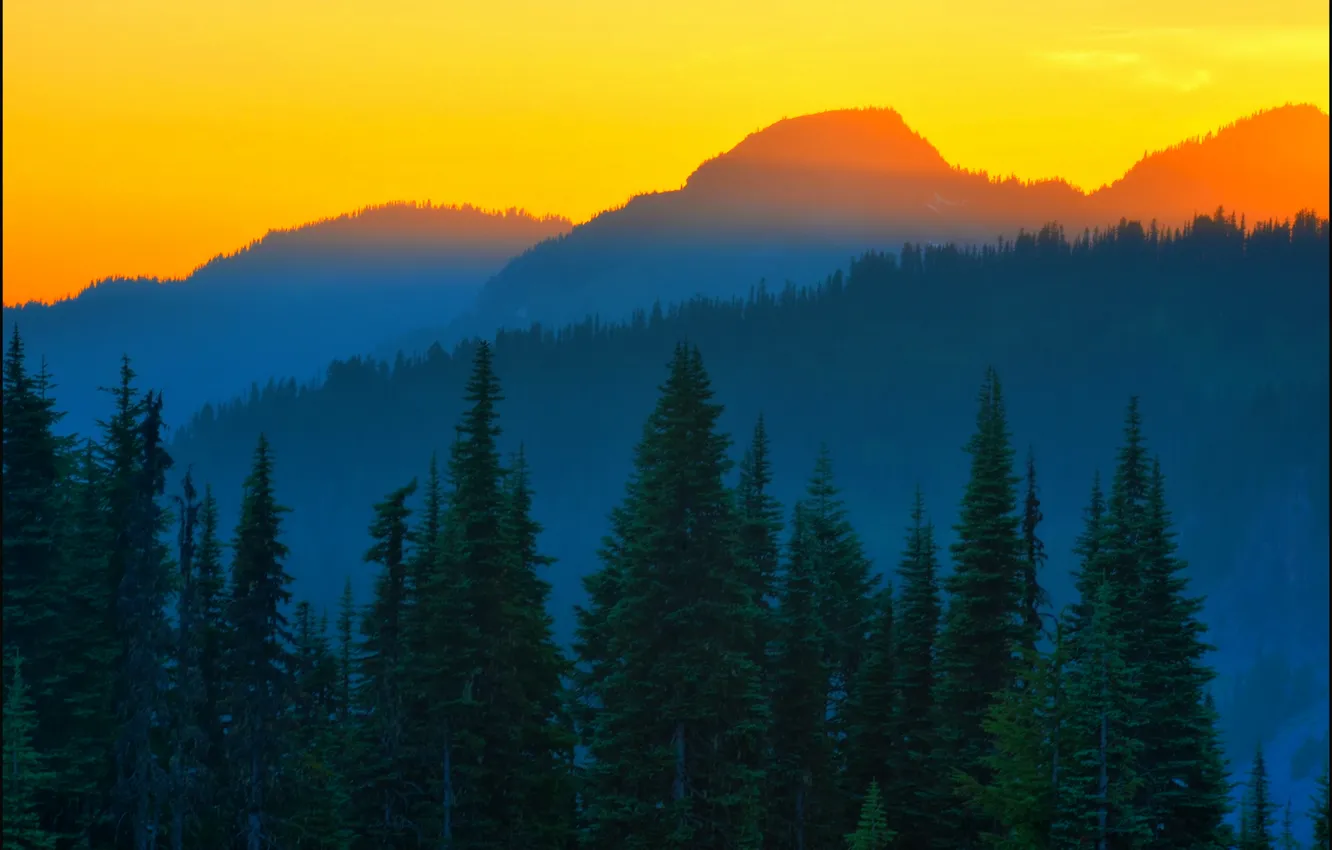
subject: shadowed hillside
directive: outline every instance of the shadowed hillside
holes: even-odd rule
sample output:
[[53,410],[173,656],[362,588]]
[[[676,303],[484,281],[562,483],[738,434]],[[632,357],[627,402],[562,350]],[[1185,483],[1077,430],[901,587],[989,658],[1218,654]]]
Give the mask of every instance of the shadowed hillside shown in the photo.
[[[704,351],[728,432],[741,440],[762,412],[772,439],[776,494],[788,508],[804,486],[820,441],[827,441],[854,521],[879,569],[896,563],[914,485],[922,484],[945,546],[966,475],[974,387],[988,364],[1001,372],[1016,446],[1036,451],[1049,564],[1042,577],[1057,607],[1070,600],[1072,552],[1092,474],[1110,470],[1125,399],[1140,395],[1150,448],[1167,472],[1180,543],[1198,592],[1205,593],[1221,677],[1216,687],[1235,767],[1243,769],[1256,736],[1270,742],[1281,795],[1305,799],[1312,773],[1290,761],[1325,732],[1328,628],[1328,222],[1303,215],[1295,222],[1242,234],[1230,219],[1200,218],[1181,232],[1147,231],[1135,222],[1069,242],[1054,228],[979,250],[904,248],[900,255],[868,255],[815,290],[758,291],[746,300],[640,312],[627,325],[585,323],[558,331],[501,332],[493,348],[505,398],[500,407],[503,449],[526,448],[546,552],[556,556],[551,607],[561,639],[569,638],[571,606],[583,598],[577,579],[593,568],[608,514],[621,496],[633,448],[673,345],[684,338]],[[474,347],[465,344],[451,356],[439,348],[395,366],[363,360],[335,363],[318,389],[277,383],[242,403],[206,410],[181,432],[171,453],[215,488],[231,525],[249,452],[261,431],[273,442],[279,498],[296,510],[285,520],[291,572],[314,605],[332,608],[347,574],[365,599],[372,575],[359,560],[376,500],[425,472],[431,453],[448,454]]]
[[761,278],[806,284],[861,251],[890,249],[906,241],[975,244],[1058,220],[1070,233],[1125,217],[1175,223],[1223,206],[1257,221],[1303,208],[1328,213],[1328,116],[1313,107],[1289,106],[1251,116],[1213,135],[1146,157],[1121,180],[1088,196],[1062,181],[999,180],[952,166],[894,110],[845,110],[786,119],[748,137],[730,151],[702,164],[680,190],[644,195],[514,259],[484,288],[477,315],[458,327],[459,332],[486,333],[498,325],[521,326],[525,321],[572,322],[592,313],[618,319],[652,298],[676,300],[698,294],[727,297],[741,293]]
[[390,204],[288,230],[274,231],[234,254],[212,259],[183,280],[115,279],[99,282],[75,297],[49,305],[35,303],[3,310],[5,334],[16,322],[34,349],[46,353],[51,370],[62,377],[61,397],[70,414],[66,425],[80,430],[90,426],[100,398],[94,391],[106,366],[128,352],[145,379],[162,388],[173,405],[188,409],[234,395],[254,381],[273,376],[314,375],[332,358],[371,351],[378,342],[421,325],[423,316],[445,319],[469,306],[477,288],[508,258],[543,239],[567,231],[570,222],[560,219],[537,219],[520,212],[489,213],[469,207],[429,207],[412,204]]

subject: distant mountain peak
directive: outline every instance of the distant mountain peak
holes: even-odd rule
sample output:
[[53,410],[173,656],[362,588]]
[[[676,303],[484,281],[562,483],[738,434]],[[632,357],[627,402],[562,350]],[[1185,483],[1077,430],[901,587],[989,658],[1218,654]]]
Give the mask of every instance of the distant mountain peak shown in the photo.
[[911,173],[946,172],[952,169],[932,144],[909,127],[897,111],[886,108],[835,110],[783,119],[748,136],[729,151],[703,164],[690,179],[690,184],[705,173],[724,170],[726,166],[755,166],[767,169],[869,173]]

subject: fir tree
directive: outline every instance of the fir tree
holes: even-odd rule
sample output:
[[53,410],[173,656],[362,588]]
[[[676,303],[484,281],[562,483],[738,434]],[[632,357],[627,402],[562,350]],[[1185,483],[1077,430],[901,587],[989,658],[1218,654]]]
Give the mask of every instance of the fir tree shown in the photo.
[[1279,850],[1299,850],[1299,845],[1294,836],[1292,806],[1289,800],[1284,812],[1281,835],[1278,842],[1278,846]]
[[780,578],[778,615],[773,673],[771,733],[773,756],[769,770],[765,832],[768,847],[798,850],[821,846],[830,838],[829,829],[839,816],[837,774],[827,712],[832,665],[827,650],[829,643],[823,603],[825,590],[805,504],[800,502],[794,510],[787,566]]
[[1317,793],[1313,800],[1313,809],[1309,812],[1313,825],[1313,850],[1329,850],[1332,846],[1332,792],[1332,782],[1329,777],[1329,767],[1325,765],[1322,773],[1317,780]]
[[[896,788],[899,758],[899,743],[902,739],[900,709],[898,705],[893,591],[890,583],[878,593],[875,602],[876,615],[863,660],[853,682],[846,708],[846,724],[844,784],[853,800],[858,802],[859,790],[870,786]],[[900,821],[895,800],[889,800],[885,808],[888,825],[895,826]]]
[[1042,614],[1041,610],[1048,602],[1047,595],[1039,583],[1039,573],[1046,559],[1044,545],[1037,533],[1040,522],[1044,519],[1037,490],[1034,453],[1029,450],[1026,465],[1026,488],[1021,525],[1021,573],[1022,603],[1021,612],[1023,632],[1018,649],[1020,655],[1025,658],[1033,657],[1043,631]]
[[[992,704],[1009,685],[1015,672],[1014,654],[1021,614],[1020,549],[1013,460],[998,377],[990,369],[980,391],[976,433],[966,447],[971,456],[971,474],[963,500],[957,541],[952,547],[954,570],[945,584],[950,599],[939,644],[940,679],[937,688],[944,748],[951,768],[985,786],[992,774],[982,760],[992,744],[983,723]],[[941,828],[937,837],[961,848],[971,845],[987,825],[957,800],[946,820],[952,831]]]
[[276,817],[270,803],[282,751],[285,728],[285,699],[290,692],[291,661],[288,648],[292,639],[282,607],[290,601],[290,577],[283,566],[289,550],[280,540],[282,515],[288,510],[276,502],[272,478],[273,464],[267,440],[260,435],[251,472],[247,479],[233,545],[232,590],[229,620],[234,631],[229,664],[233,678],[230,706],[235,743],[232,777],[243,814],[239,827],[247,850],[259,850],[273,838]]
[[537,571],[551,566],[555,560],[540,553],[537,543],[542,528],[531,516],[532,495],[525,453],[521,445],[507,476],[504,532],[512,562],[506,574],[509,580],[510,618],[505,665],[513,677],[508,687],[523,697],[512,704],[510,726],[517,751],[527,754],[526,766],[512,779],[507,794],[512,811],[507,824],[505,843],[507,847],[566,848],[574,834],[573,752],[576,739],[567,711],[563,680],[573,671],[552,636],[553,622],[546,608],[551,586]]
[[206,824],[200,828],[205,834],[216,835],[224,829],[230,834],[232,825],[224,823],[223,804],[227,798],[229,758],[226,749],[224,715],[229,713],[227,706],[231,684],[227,667],[227,655],[231,640],[228,612],[227,584],[218,525],[218,505],[210,487],[206,486],[198,511],[198,539],[194,553],[195,571],[194,589],[198,634],[195,638],[200,692],[195,723],[202,736],[200,757],[204,765],[204,788],[202,804],[206,811]]
[[848,850],[881,850],[888,847],[892,842],[895,834],[887,825],[884,805],[877,782],[871,782],[862,804],[857,828],[855,832],[847,836]]
[[344,589],[340,598],[339,615],[337,622],[337,682],[335,688],[335,701],[337,718],[340,723],[347,724],[352,713],[356,659],[354,632],[355,616],[355,607],[350,577],[346,577],[344,584]]
[[195,534],[200,506],[190,473],[187,471],[182,482],[182,493],[177,497],[179,590],[177,598],[177,623],[172,695],[170,706],[171,767],[171,839],[173,850],[183,849],[187,829],[196,827],[202,788],[200,784],[204,766],[200,754],[206,744],[205,734],[200,724],[200,708],[204,698],[199,660],[201,647],[198,637],[203,630],[195,565]]
[[715,431],[721,407],[711,402],[712,393],[698,353],[678,345],[661,396],[636,453],[635,471],[602,552],[603,570],[587,581],[591,606],[580,613],[579,646],[585,665],[583,721],[592,761],[584,771],[585,846],[622,848],[715,847],[752,848],[758,846],[762,745],[766,716],[759,669],[750,655],[760,610],[736,556],[734,510],[725,484],[727,438]]
[[360,728],[365,737],[357,772],[357,785],[366,831],[374,841],[387,845],[406,831],[405,812],[408,805],[400,779],[404,765],[404,678],[407,659],[403,631],[407,593],[408,521],[411,511],[405,504],[416,488],[415,481],[390,493],[385,500],[375,505],[375,516],[369,531],[374,545],[365,553],[364,562],[380,565],[373,598],[360,624],[364,638],[359,652],[360,668],[357,702],[364,719]]
[[54,782],[55,777],[46,769],[44,757],[34,744],[34,733],[37,722],[31,698],[22,675],[22,657],[17,652],[5,656],[5,680],[3,713],[3,846],[33,850],[55,847],[55,838],[40,825],[37,809],[38,796]]
[[898,842],[902,847],[923,850],[928,847],[935,830],[933,824],[942,785],[936,768],[937,730],[938,715],[934,701],[935,675],[935,651],[941,608],[937,575],[938,565],[932,525],[926,522],[923,495],[917,487],[905,546],[898,570],[902,593],[896,607],[896,667],[901,743],[896,783],[889,791],[895,806],[899,807]]
[[1207,627],[1199,620],[1204,600],[1186,595],[1185,563],[1175,556],[1175,544],[1159,461],[1152,462],[1140,541],[1142,585],[1138,615],[1144,639],[1150,648],[1150,663],[1141,664],[1144,706],[1143,763],[1151,765],[1152,780],[1148,788],[1155,833],[1153,847],[1192,850],[1201,844],[1218,847],[1223,838],[1224,818],[1230,810],[1229,791],[1213,713],[1203,697],[1215,673],[1205,664],[1205,656],[1212,648],[1201,639]]
[[1076,580],[1080,597],[1072,612],[1068,639],[1068,657],[1060,684],[1059,751],[1055,818],[1050,832],[1055,847],[1094,845],[1100,850],[1148,841],[1150,833],[1144,812],[1137,803],[1142,780],[1139,771],[1141,744],[1137,731],[1142,709],[1135,685],[1136,670],[1126,661],[1124,613],[1114,605],[1115,590],[1111,582],[1105,510],[1098,479],[1094,482],[1083,533],[1075,551],[1081,558]]
[[1270,796],[1270,791],[1264,755],[1260,744],[1256,751],[1254,761],[1251,768],[1247,790],[1247,830],[1240,850],[1275,850],[1276,807]]
[[739,466],[739,480],[737,488],[738,530],[740,555],[754,581],[753,592],[763,615],[756,638],[757,662],[766,667],[767,649],[773,638],[776,578],[780,559],[778,537],[782,528],[781,507],[769,490],[772,480],[769,442],[763,417],[759,415],[751,441]]

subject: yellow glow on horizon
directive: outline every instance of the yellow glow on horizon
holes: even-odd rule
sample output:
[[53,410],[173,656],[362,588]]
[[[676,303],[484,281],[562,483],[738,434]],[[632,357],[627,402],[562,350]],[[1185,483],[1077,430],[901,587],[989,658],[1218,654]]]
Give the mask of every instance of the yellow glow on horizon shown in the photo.
[[498,0],[465,4],[420,0],[238,0],[217,4],[146,0],[11,0],[3,5],[4,302],[56,298],[108,275],[178,276],[267,232],[397,198],[561,214],[579,222],[640,192],[677,188],[698,164],[783,116],[854,106],[892,106],[953,163],[1026,178],[1061,176],[1088,190],[1116,178],[1144,154],[1284,102],[1308,102],[1328,111],[1328,5],[1290,0],[1260,4],[1200,0],[999,4],[970,0],[894,5],[875,0],[632,3],[607,0]]

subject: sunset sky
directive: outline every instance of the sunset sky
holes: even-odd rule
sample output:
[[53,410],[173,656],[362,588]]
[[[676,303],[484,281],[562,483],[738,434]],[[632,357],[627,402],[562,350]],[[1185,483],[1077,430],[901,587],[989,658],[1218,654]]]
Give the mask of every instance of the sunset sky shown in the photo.
[[583,220],[642,191],[677,188],[698,163],[784,116],[852,106],[892,106],[952,163],[1027,178],[1062,176],[1089,190],[1120,175],[1143,154],[1283,102],[1309,102],[1328,110],[1329,8],[1320,0],[1139,0],[997,3],[973,0],[890,3],[883,0],[673,0],[663,3],[601,0],[448,2],[437,0],[7,0],[3,5],[3,302],[57,298],[109,275],[180,276],[215,254],[239,247],[265,232],[395,199],[524,208]]

